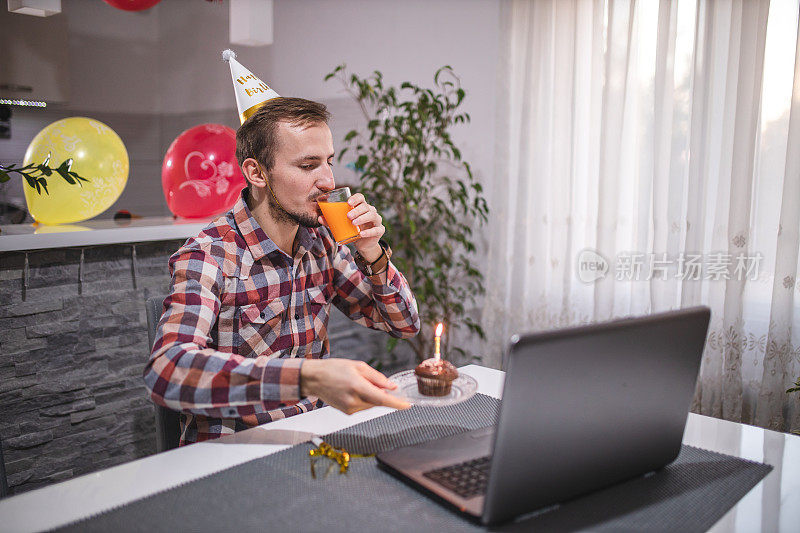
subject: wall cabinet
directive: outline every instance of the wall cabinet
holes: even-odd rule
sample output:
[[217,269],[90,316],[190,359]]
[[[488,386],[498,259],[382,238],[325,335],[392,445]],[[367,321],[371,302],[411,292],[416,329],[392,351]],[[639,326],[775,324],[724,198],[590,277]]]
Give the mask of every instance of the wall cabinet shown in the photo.
[[69,99],[69,46],[67,22],[66,17],[62,14],[46,17],[39,17],[10,13],[3,2],[0,6],[0,98],[15,99],[39,100],[51,103],[66,103]]

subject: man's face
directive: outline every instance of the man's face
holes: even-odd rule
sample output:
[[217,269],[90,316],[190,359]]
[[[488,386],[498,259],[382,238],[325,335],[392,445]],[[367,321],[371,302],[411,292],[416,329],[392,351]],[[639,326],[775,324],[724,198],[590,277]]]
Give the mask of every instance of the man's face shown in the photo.
[[276,198],[267,192],[268,201],[271,213],[278,220],[290,220],[307,227],[318,227],[319,210],[315,200],[320,195],[335,188],[332,166],[334,153],[331,131],[325,123],[308,126],[295,126],[280,121],[277,132],[278,145],[275,155],[273,168],[268,174],[268,181]]

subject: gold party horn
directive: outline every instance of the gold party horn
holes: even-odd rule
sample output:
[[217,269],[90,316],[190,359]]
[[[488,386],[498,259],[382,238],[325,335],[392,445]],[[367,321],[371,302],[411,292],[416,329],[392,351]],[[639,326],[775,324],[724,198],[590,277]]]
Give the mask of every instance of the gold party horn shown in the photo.
[[[316,448],[309,450],[309,456],[313,458],[323,456],[328,458],[340,465],[340,474],[346,473],[349,467],[351,457],[365,458],[374,456],[376,454],[352,454],[343,448],[333,446],[325,442],[320,437],[316,436],[311,439]],[[312,477],[316,477],[313,464],[312,462]]]

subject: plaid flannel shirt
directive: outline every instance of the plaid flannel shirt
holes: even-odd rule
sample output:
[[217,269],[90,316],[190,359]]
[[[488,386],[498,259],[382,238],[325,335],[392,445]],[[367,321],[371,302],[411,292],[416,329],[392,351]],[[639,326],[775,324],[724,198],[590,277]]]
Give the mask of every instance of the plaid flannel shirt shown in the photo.
[[209,224],[197,237],[191,238],[169,259],[172,282],[144,378],[154,402],[181,413],[181,445],[211,439],[310,410],[323,405],[317,397],[300,398],[299,381],[303,359],[329,357],[328,320],[331,303],[359,324],[403,338],[415,336],[420,326],[416,302],[405,277],[389,262],[385,285],[377,276],[367,277],[359,270],[347,246],[337,245],[326,228],[299,228],[297,251],[291,258],[278,248],[254,220],[244,199],[246,189],[231,211]]

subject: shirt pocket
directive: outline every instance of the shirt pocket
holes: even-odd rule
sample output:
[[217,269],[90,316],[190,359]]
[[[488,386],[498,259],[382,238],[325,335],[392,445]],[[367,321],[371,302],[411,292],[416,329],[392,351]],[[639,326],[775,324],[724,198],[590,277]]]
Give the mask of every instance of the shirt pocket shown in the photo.
[[308,312],[314,332],[314,344],[311,350],[316,354],[321,354],[322,350],[322,340],[327,338],[327,328],[329,309],[329,301],[326,293],[325,286],[313,286],[306,289],[306,299]]
[[326,294],[325,286],[313,286],[306,289],[306,299],[310,306],[323,306],[328,304],[328,298]]
[[282,318],[286,308],[281,298],[275,298],[270,301],[240,306],[237,321],[237,338],[239,346],[238,354],[248,357],[256,357],[264,355],[270,356],[276,350],[277,342],[281,334]]

